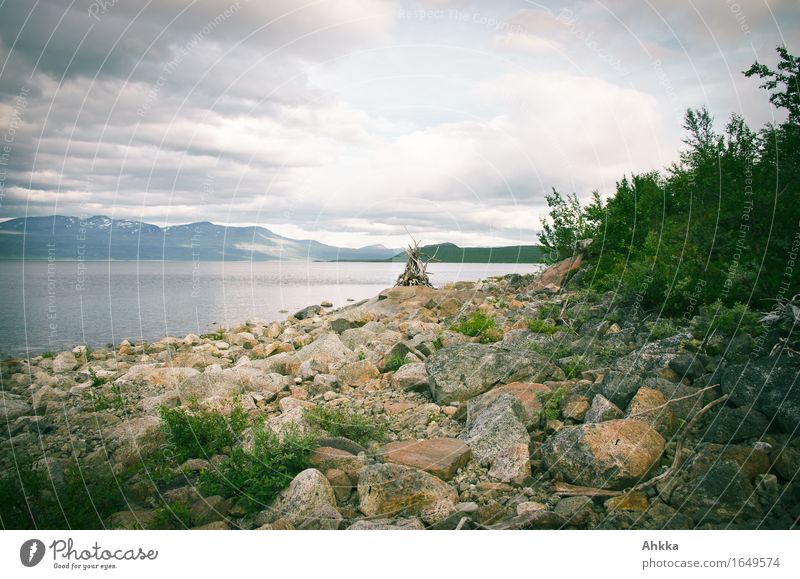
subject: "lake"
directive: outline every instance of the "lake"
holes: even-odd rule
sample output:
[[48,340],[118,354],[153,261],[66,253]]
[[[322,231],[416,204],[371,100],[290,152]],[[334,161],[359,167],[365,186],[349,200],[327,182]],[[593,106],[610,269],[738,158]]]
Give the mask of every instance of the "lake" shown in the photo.
[[[184,336],[189,333],[201,334],[220,327],[230,327],[250,319],[281,320],[303,307],[329,300],[337,307],[373,296],[392,285],[404,267],[404,263],[316,262],[84,262],[0,261],[0,293],[3,303],[0,313],[0,358],[33,355],[46,351],[58,352],[83,343],[96,348],[125,339],[155,341],[165,336]],[[455,281],[469,281],[510,273],[533,273],[542,268],[533,264],[484,264],[436,263],[429,267],[434,286]]]

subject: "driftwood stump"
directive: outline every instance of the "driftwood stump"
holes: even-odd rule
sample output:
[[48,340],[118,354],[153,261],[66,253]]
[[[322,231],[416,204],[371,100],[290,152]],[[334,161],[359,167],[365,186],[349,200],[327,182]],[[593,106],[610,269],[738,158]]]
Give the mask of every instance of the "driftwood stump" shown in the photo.
[[426,271],[427,266],[433,258],[427,262],[423,261],[421,254],[421,249],[418,242],[412,238],[412,244],[406,249],[407,259],[405,268],[403,272],[397,279],[396,286],[418,286],[433,287]]

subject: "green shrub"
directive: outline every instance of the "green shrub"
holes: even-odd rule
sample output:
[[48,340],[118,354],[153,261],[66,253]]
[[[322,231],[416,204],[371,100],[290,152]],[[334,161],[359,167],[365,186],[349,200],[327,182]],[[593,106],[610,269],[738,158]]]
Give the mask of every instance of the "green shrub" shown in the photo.
[[562,367],[568,380],[572,380],[580,377],[581,373],[588,369],[583,356],[572,356]]
[[51,351],[46,351],[41,354],[42,358],[46,359],[50,359],[54,358],[55,354]]
[[206,333],[201,335],[200,338],[204,339],[208,339],[214,341],[220,341],[224,340],[224,335],[225,331],[224,328],[221,328],[216,331],[211,333]]
[[112,384],[109,392],[105,393],[98,390],[108,382],[105,379],[97,377],[93,369],[89,368],[89,373],[92,387],[85,395],[96,411],[113,410],[120,410],[124,408],[126,403],[126,399],[119,384]]
[[679,327],[672,321],[667,319],[660,319],[654,322],[649,322],[646,324],[651,338],[653,340],[660,340],[671,337],[681,332]]
[[705,339],[715,333],[727,338],[742,334],[753,336],[759,335],[763,332],[764,328],[760,321],[757,313],[749,309],[747,305],[738,302],[729,308],[718,300],[713,303],[703,307],[703,316],[699,316],[694,319],[691,327],[692,333],[697,339]]
[[52,482],[45,472],[32,469],[30,462],[19,462],[17,472],[5,473],[0,478],[0,526],[5,529],[101,529],[109,515],[126,508],[127,502],[125,485],[112,473],[110,465],[104,465],[90,471],[73,464],[65,470],[62,481]]
[[555,390],[537,395],[543,406],[541,413],[546,420],[557,420],[560,415],[559,407],[561,402],[565,397],[567,392],[565,388],[560,387]]
[[479,310],[475,310],[468,318],[463,319],[452,325],[450,329],[470,337],[480,337],[481,343],[490,343],[498,341],[502,339],[503,333],[496,325],[495,321]]
[[559,318],[561,313],[561,305],[548,303],[540,306],[537,313],[539,320],[545,320],[550,319],[555,320]]
[[253,427],[254,442],[252,452],[245,451],[241,446],[234,447],[229,455],[216,466],[202,472],[200,476],[200,489],[206,496],[219,495],[230,498],[239,498],[251,512],[262,509],[272,501],[282,489],[286,487],[296,475],[308,467],[310,454],[316,446],[314,433],[299,435],[296,430],[290,430],[283,434],[282,439],[261,425]]
[[88,371],[92,386],[97,387],[104,385],[108,381],[104,378],[97,377],[95,370],[90,367]]
[[248,416],[240,405],[235,405],[227,415],[219,411],[202,408],[175,408],[161,407],[160,413],[168,439],[170,449],[178,463],[190,458],[206,458],[220,453],[227,447],[233,446],[238,440],[242,432],[248,426]]
[[388,372],[388,371],[395,372],[401,367],[406,364],[405,356],[398,354],[388,359],[384,364],[384,370]]
[[542,319],[532,319],[528,321],[528,329],[533,333],[542,334],[546,334],[550,335],[555,334],[558,330],[555,324]]
[[480,336],[480,343],[485,344],[497,342],[502,340],[504,335],[503,331],[500,328],[492,327],[484,329]]
[[171,503],[164,503],[154,511],[154,517],[148,528],[152,530],[177,530],[191,528],[191,515],[189,505],[183,501]]
[[384,425],[379,424],[371,418],[351,409],[316,406],[315,408],[306,410],[306,416],[311,423],[326,431],[333,436],[343,436],[363,445],[373,441],[381,442],[385,433]]

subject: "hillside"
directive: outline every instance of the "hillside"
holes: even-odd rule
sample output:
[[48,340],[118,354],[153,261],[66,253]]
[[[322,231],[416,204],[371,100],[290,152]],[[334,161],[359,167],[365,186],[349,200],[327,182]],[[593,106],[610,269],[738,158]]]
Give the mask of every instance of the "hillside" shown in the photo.
[[[425,260],[433,258],[438,262],[453,263],[542,263],[544,252],[540,246],[525,245],[521,246],[483,247],[463,247],[450,243],[441,243],[422,247],[422,255]],[[391,261],[401,262],[406,260],[405,252],[401,252],[391,258]]]
[[0,224],[0,259],[115,260],[157,260],[186,261],[245,260],[249,261],[294,260],[327,261],[339,259],[348,260],[385,260],[396,254],[398,250],[376,245],[356,249],[335,247],[311,240],[295,240],[278,235],[265,228],[256,226],[237,227],[201,222],[165,227],[137,221],[114,219],[104,216],[96,216],[83,220],[76,217],[60,216],[13,218]]

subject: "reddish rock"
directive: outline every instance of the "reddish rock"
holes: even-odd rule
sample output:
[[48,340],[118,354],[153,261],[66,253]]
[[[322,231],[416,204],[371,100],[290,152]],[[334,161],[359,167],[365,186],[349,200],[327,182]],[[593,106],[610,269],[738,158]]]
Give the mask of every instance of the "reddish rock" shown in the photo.
[[529,426],[537,422],[542,406],[539,396],[550,392],[550,387],[537,383],[516,382],[494,388],[482,395],[469,400],[467,409],[468,421],[487,407],[495,400],[504,394],[511,394],[519,401],[523,411],[524,425]]
[[411,402],[405,401],[388,401],[384,403],[384,410],[386,414],[391,415],[401,414],[402,413],[413,408],[416,405]]
[[532,288],[534,291],[550,287],[554,287],[559,290],[569,274],[580,267],[582,263],[582,259],[579,254],[578,256],[565,259],[549,267],[542,272]]
[[385,445],[380,451],[384,457],[385,461],[421,469],[446,480],[452,478],[458,469],[466,464],[471,456],[470,448],[461,440],[450,438],[434,438],[420,441],[413,440],[396,442]]

